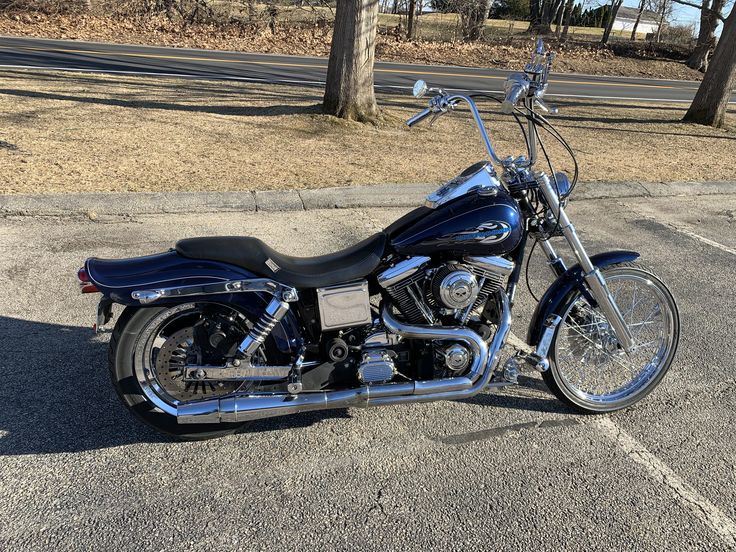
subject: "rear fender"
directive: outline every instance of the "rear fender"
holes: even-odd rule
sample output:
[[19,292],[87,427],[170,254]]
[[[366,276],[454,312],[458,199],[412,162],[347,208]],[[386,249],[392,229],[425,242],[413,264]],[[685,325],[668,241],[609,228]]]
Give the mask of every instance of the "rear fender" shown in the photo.
[[[240,267],[216,261],[190,259],[180,256],[174,250],[163,253],[126,259],[112,260],[93,258],[87,259],[85,266],[88,276],[105,298],[124,306],[141,307],[140,302],[132,298],[133,291],[154,288],[185,286],[255,278],[258,276]],[[259,319],[271,297],[268,293],[255,292],[203,296],[200,300],[233,305],[239,309],[254,323]],[[278,348],[283,352],[292,351],[292,344],[299,340],[299,326],[294,312],[291,308],[272,332]],[[151,305],[152,307],[167,306],[198,301],[198,296],[175,298],[162,298]]]
[[[544,323],[550,315],[556,313],[562,303],[572,290],[576,288],[584,289],[584,279],[582,267],[576,264],[559,277],[547,290],[537,305],[528,330],[527,343],[531,345],[537,345],[544,328]],[[639,253],[628,251],[612,251],[591,256],[590,260],[595,267],[602,269],[614,264],[634,261],[640,257]]]

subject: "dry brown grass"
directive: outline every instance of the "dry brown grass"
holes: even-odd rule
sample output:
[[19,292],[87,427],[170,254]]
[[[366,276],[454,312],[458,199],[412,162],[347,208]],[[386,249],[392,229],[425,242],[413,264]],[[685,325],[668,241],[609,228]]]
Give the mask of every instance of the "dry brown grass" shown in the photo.
[[[349,123],[319,114],[320,90],[223,82],[123,77],[7,70],[0,81],[0,192],[31,193],[94,191],[261,190],[378,183],[441,182],[484,155],[470,117],[461,114],[445,117],[434,126],[408,131],[401,122],[423,106],[423,101],[381,95],[379,102],[392,116],[379,128]],[[680,123],[685,105],[622,104],[602,106],[593,102],[567,102],[554,121],[579,154],[582,179],[589,181],[634,180],[640,181],[732,179],[736,163],[736,116],[730,115],[731,130],[719,130]],[[501,154],[518,153],[522,145],[514,121],[496,111],[488,115],[489,129]],[[553,158],[564,159],[559,148],[551,147]]]

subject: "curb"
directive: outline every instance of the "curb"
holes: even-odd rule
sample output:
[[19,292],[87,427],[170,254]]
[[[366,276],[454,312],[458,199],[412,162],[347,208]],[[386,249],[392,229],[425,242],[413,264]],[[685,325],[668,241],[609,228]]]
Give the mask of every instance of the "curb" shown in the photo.
[[[29,195],[0,195],[0,217],[21,216],[87,217],[96,221],[99,215],[114,216],[126,216],[150,214],[279,211],[295,211],[329,209],[398,207],[414,207],[423,204],[426,195],[438,187],[434,184],[382,184],[367,186],[337,187],[304,190],[216,192],[156,192],[47,194]],[[670,183],[608,182],[604,183],[579,183],[572,199],[578,201],[618,198],[644,198],[721,195],[736,195],[736,182],[674,182]]]

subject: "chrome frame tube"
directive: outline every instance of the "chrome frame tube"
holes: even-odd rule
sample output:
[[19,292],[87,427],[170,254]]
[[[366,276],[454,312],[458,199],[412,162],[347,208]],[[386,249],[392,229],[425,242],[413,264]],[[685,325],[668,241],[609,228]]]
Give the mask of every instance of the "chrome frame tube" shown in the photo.
[[152,289],[136,290],[131,293],[131,297],[143,304],[149,304],[163,298],[172,298],[252,292],[266,292],[287,302],[294,302],[298,300],[298,294],[296,289],[265,278],[255,278],[243,280],[233,280],[211,283]]
[[620,311],[607,286],[605,280],[599,270],[593,265],[582,244],[573,225],[559,201],[557,194],[553,188],[549,178],[546,174],[542,173],[536,176],[549,207],[550,207],[557,218],[561,229],[583,271],[583,276],[590,290],[592,296],[596,301],[611,325],[619,342],[627,353],[632,351],[634,346],[633,336],[622,316]]
[[403,337],[428,340],[454,340],[463,342],[473,349],[474,359],[467,376],[435,380],[365,386],[348,390],[315,393],[260,395],[236,395],[224,398],[193,402],[178,405],[176,410],[177,420],[179,424],[196,423],[240,422],[317,410],[355,406],[377,406],[403,403],[461,399],[470,397],[482,391],[489,383],[510,328],[511,314],[508,297],[502,290],[496,293],[500,305],[501,318],[495,335],[489,346],[478,334],[467,328],[448,328],[406,325],[396,320],[390,312],[390,307],[384,307],[383,321],[388,330]]

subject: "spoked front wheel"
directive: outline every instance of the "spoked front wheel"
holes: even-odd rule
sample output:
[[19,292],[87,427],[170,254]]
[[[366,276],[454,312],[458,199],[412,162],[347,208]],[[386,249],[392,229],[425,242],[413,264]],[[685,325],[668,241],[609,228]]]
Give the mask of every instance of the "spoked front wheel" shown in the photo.
[[568,296],[556,313],[561,317],[549,355],[550,367],[542,376],[553,393],[563,401],[587,412],[610,412],[630,406],[644,397],[656,387],[671,365],[679,340],[679,315],[673,296],[661,279],[649,269],[633,263],[622,263],[607,268],[602,271],[611,292],[635,340],[633,351],[626,353],[621,347],[610,324],[599,308],[592,307],[580,290],[576,289]]

